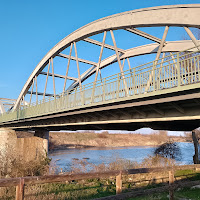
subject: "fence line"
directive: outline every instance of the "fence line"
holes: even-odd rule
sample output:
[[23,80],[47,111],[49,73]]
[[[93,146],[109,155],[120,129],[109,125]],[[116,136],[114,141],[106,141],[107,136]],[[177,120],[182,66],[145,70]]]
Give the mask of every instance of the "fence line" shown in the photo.
[[84,180],[88,179],[101,178],[116,177],[116,194],[120,194],[122,191],[122,175],[141,174],[151,173],[158,172],[165,172],[169,171],[169,182],[170,186],[169,188],[170,194],[172,197],[170,200],[174,199],[173,198],[173,191],[174,175],[174,171],[176,170],[191,169],[196,170],[200,169],[200,164],[197,164],[193,165],[189,165],[179,166],[160,168],[142,168],[134,169],[120,170],[103,172],[89,173],[70,174],[66,175],[62,174],[63,175],[58,175],[38,176],[28,177],[12,178],[0,179],[0,187],[5,187],[16,186],[16,200],[24,200],[24,192],[25,188],[24,186],[28,184],[35,184],[54,183],[76,180]]

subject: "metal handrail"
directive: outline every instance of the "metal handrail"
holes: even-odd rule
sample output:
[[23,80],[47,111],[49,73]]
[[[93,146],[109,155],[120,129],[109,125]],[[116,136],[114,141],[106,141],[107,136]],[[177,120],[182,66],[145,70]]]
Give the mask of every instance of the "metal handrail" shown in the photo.
[[101,80],[97,81],[93,89],[94,83],[89,83],[82,86],[82,90],[79,86],[71,90],[66,91],[53,97],[46,98],[23,107],[18,110],[9,113],[5,113],[0,116],[0,122],[4,122],[29,118],[58,112],[65,111],[92,105],[106,103],[114,100],[116,101],[120,101],[125,99],[138,98],[142,95],[153,95],[163,93],[163,89],[167,93],[169,89],[176,88],[177,91],[186,89],[188,86],[199,87],[197,83],[200,83],[200,54],[199,50],[195,51],[190,51],[193,49],[198,47],[194,47],[177,53],[173,53],[173,59],[171,55],[130,69],[123,72],[123,76],[119,73],[107,77]]

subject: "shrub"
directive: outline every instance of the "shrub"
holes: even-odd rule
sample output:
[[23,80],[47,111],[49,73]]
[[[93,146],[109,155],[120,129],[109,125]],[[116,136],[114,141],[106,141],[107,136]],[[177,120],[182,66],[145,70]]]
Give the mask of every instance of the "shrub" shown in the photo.
[[156,156],[150,156],[144,159],[140,166],[144,167],[145,168],[159,167],[163,167],[174,166],[176,164],[175,160],[160,156],[158,155],[154,155]]
[[49,159],[47,155],[45,156],[39,156],[38,159],[27,162],[18,156],[17,157],[14,153],[12,154],[8,154],[10,155],[5,158],[0,151],[0,160],[4,162],[0,162],[0,178],[9,177],[14,178],[14,177],[33,176],[39,176],[47,174],[49,170],[49,166],[51,159]]
[[173,142],[167,142],[161,145],[157,148],[155,149],[154,153],[155,155],[159,155],[159,156],[167,158],[172,159],[180,160],[181,156],[181,152],[179,147],[177,143]]

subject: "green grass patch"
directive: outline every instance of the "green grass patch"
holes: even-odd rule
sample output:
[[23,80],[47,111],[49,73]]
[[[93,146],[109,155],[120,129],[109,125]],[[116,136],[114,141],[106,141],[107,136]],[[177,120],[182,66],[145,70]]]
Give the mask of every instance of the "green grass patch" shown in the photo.
[[176,191],[175,193],[176,197],[181,198],[186,198],[194,200],[200,200],[200,189],[196,188],[194,189],[188,188],[184,188],[179,191]]
[[185,170],[178,170],[175,172],[175,176],[182,176],[190,174],[195,174],[197,173],[193,170],[187,169]]
[[[128,199],[130,200],[169,200],[169,197],[167,195],[169,194],[165,193],[161,193],[163,194],[157,194],[140,197],[136,197]],[[144,192],[145,194],[145,191]]]
[[[185,199],[190,200],[188,199],[193,200],[200,200],[200,189],[192,189],[188,188],[184,188],[178,191],[175,191],[174,195],[175,199],[176,200]],[[131,200],[168,200],[169,198],[168,193],[166,192],[162,193],[156,194],[151,195],[138,197],[130,198],[128,199]],[[145,194],[145,191],[144,192]]]
[[100,197],[114,195],[115,193],[115,185],[109,185],[107,181],[106,180],[98,181],[97,180],[93,182],[89,181],[84,181],[69,183],[63,183],[45,184],[28,186],[26,190],[25,191],[25,198],[29,200],[42,199],[40,200],[53,199],[66,199],[73,200],[77,199],[77,200],[98,198]]
[[200,172],[197,172],[193,170],[179,170],[175,172],[175,177],[183,177],[185,179],[193,181],[198,180],[200,180]]

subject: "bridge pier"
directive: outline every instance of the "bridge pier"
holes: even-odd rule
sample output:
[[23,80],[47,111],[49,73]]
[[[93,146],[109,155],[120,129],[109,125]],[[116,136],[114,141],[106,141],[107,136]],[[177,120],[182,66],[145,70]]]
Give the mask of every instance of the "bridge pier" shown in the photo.
[[14,160],[18,160],[24,162],[24,163],[36,160],[39,160],[45,156],[47,152],[48,154],[48,144],[49,132],[47,131],[41,130],[37,130],[34,135],[38,137],[32,137],[17,138],[16,131],[11,129],[5,128],[0,128],[0,158],[1,164],[0,162],[0,167],[7,168],[7,170],[11,170],[9,168],[13,167],[12,165],[12,161]]
[[49,131],[45,129],[37,129],[36,131],[35,129],[35,133],[34,136],[39,137],[45,140],[44,141],[44,143],[43,141],[44,145],[44,149],[48,155],[49,141]]
[[11,154],[15,153],[12,151],[15,149],[17,138],[15,131],[10,129],[4,128],[0,128],[0,159],[2,164],[6,163],[6,160],[9,159],[10,156],[12,156]]

